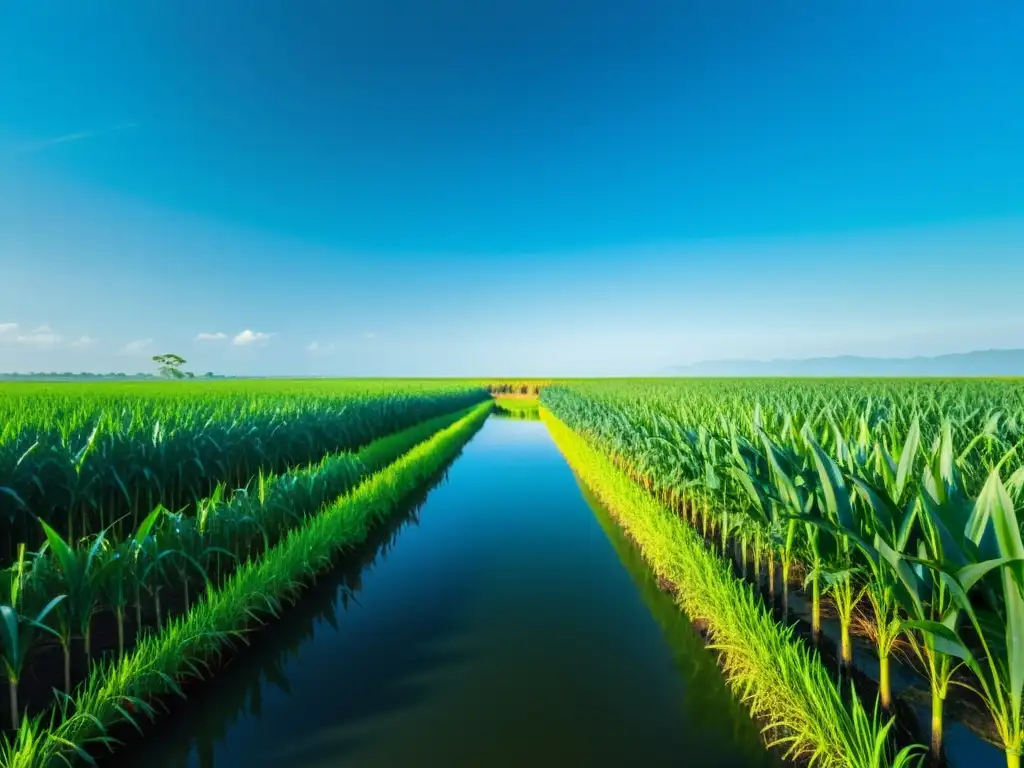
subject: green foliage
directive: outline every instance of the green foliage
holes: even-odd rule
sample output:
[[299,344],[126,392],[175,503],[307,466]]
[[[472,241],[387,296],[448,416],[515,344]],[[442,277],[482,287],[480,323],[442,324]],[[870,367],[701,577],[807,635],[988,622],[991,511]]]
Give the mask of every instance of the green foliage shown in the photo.
[[[399,503],[456,454],[483,422],[492,406],[488,401],[403,454],[388,466],[366,473],[358,486],[316,514],[306,518],[271,549],[239,566],[220,587],[209,586],[201,598],[186,615],[169,621],[161,632],[146,636],[133,651],[115,660],[94,665],[90,675],[69,703],[55,711],[48,728],[42,728],[40,718],[26,719],[12,742],[0,742],[0,767],[47,765],[85,755],[86,745],[111,743],[105,733],[116,723],[137,721],[131,712],[155,715],[151,702],[167,694],[180,693],[182,679],[203,675],[207,664],[225,651],[255,621],[278,616],[288,601],[296,600],[306,582],[331,565],[334,556],[365,539],[371,527],[394,511]],[[373,456],[382,461],[388,452],[383,446]]]
[[107,529],[120,541],[159,503],[175,512],[194,512],[196,503],[222,483],[230,492],[245,485],[260,472],[278,474],[336,452],[357,450],[375,439],[445,413],[463,409],[488,397],[479,386],[438,382],[401,381],[291,382],[196,382],[185,388],[166,383],[104,384],[0,384],[0,566],[12,560],[19,541],[35,550],[44,540],[37,518],[45,521],[70,542]]
[[[26,563],[23,546],[16,566],[0,573],[0,580],[11,578],[11,611],[1,608],[6,626],[21,630],[19,647],[5,642],[3,659],[10,659],[8,675],[13,703],[20,670],[40,629],[58,638],[66,656],[64,688],[71,693],[71,651],[73,638],[85,638],[86,659],[93,670],[105,663],[90,654],[90,631],[93,615],[104,612],[115,616],[119,638],[114,658],[121,658],[151,629],[164,630],[161,593],[183,594],[186,609],[208,589],[224,584],[238,568],[243,568],[268,553],[292,531],[302,527],[334,501],[418,445],[472,413],[481,418],[492,406],[490,399],[477,406],[428,419],[402,431],[378,439],[357,453],[341,452],[280,475],[260,474],[228,499],[222,484],[197,504],[195,516],[170,511],[158,504],[132,532],[115,541],[106,530],[73,544],[42,522],[47,544]],[[134,607],[134,635],[125,637],[126,616]],[[33,620],[32,609],[52,600]]]
[[167,378],[179,379],[195,375],[193,374],[188,374],[180,369],[184,365],[188,362],[183,358],[175,354],[163,354],[154,356],[152,360],[159,365],[158,372],[163,376]]
[[880,768],[910,764],[916,750],[909,749],[893,756],[886,739],[891,723],[867,714],[852,691],[848,696],[836,686],[816,656],[793,637],[792,630],[777,624],[751,590],[735,579],[723,561],[712,552],[689,525],[650,496],[564,424],[548,415],[543,415],[556,442],[574,470],[612,512],[636,543],[658,575],[676,587],[679,603],[689,616],[706,621],[714,649],[719,650],[730,686],[758,718],[762,719],[771,742],[782,747],[790,758],[824,768]]
[[841,624],[843,661],[852,662],[851,625],[858,604],[865,598],[871,603],[871,632],[882,669],[881,705],[890,707],[889,661],[898,642],[910,646],[932,691],[932,752],[941,755],[945,698],[963,674],[987,706],[1010,765],[1016,765],[1024,740],[1021,702],[1024,673],[1024,562],[1018,510],[1024,498],[1024,386],[1014,380],[686,380],[575,382],[548,386],[541,392],[541,403],[659,498],[679,507],[702,531],[720,530],[723,544],[734,534],[767,558],[772,579],[777,558],[783,567],[783,616],[790,559],[801,560],[808,575],[817,628],[819,586],[835,606]]

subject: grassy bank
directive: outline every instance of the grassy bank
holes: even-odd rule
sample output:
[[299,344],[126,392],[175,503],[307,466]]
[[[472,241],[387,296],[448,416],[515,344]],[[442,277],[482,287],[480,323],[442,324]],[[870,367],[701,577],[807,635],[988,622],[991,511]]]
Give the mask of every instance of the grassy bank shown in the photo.
[[495,413],[505,416],[520,418],[539,418],[539,401],[537,397],[529,395],[511,396],[500,396],[495,396]]
[[49,728],[43,728],[40,719],[24,721],[15,741],[0,748],[0,766],[7,768],[49,765],[85,757],[87,749],[109,742],[105,734],[113,725],[156,713],[154,706],[161,696],[179,692],[181,679],[202,675],[207,665],[244,634],[246,628],[268,616],[278,616],[287,602],[295,600],[313,575],[328,568],[339,553],[364,541],[373,525],[391,513],[399,503],[463,447],[487,417],[494,404],[488,400],[460,420],[421,443],[298,528],[291,530],[276,546],[238,568],[219,589],[209,588],[204,598],[192,606],[187,614],[168,623],[160,633],[145,637],[131,653],[114,662],[95,666],[85,684],[52,715]]
[[542,417],[567,461],[613,514],[629,536],[635,540],[655,573],[674,587],[680,605],[692,619],[705,623],[714,648],[718,651],[729,685],[761,723],[770,742],[782,746],[788,757],[828,768],[878,768],[909,765],[915,758],[908,749],[893,757],[887,743],[889,726],[864,711],[855,695],[841,693],[816,655],[796,640],[791,629],[779,625],[749,587],[734,578],[725,563],[708,549],[693,529],[655,500],[547,410],[542,410]]

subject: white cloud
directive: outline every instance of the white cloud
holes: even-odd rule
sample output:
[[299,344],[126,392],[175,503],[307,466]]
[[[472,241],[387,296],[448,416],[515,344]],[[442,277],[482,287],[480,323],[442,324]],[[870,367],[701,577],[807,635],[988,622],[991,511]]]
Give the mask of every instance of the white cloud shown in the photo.
[[196,341],[219,341],[227,339],[227,334],[220,332],[200,332],[195,338]]
[[307,351],[313,354],[325,354],[333,351],[337,346],[333,343],[322,344],[316,341],[313,341],[306,347]]
[[99,340],[88,335],[84,335],[79,338],[71,342],[71,346],[79,348],[86,348],[95,345]]
[[258,332],[246,329],[234,337],[232,343],[235,345],[250,345],[255,343],[259,343],[264,346],[274,334],[270,333]]
[[17,343],[41,348],[47,348],[57,345],[62,338],[54,332],[50,326],[44,324],[24,334],[19,335],[15,338]]
[[124,352],[131,354],[136,354],[144,352],[152,343],[153,339],[149,338],[130,341],[123,348]]
[[0,326],[0,344],[8,344],[16,342],[16,333],[19,326],[17,323],[2,323]]

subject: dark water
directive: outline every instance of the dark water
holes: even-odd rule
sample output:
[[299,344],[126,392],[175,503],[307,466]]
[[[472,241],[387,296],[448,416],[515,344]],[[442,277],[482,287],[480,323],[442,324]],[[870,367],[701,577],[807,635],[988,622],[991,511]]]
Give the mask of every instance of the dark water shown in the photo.
[[730,695],[711,655],[604,511],[581,489],[540,422],[491,418],[414,515],[365,552],[362,571],[341,572],[324,581],[283,620],[135,747],[121,754],[124,764],[155,766],[466,766],[767,766],[777,764],[763,747],[755,726]]

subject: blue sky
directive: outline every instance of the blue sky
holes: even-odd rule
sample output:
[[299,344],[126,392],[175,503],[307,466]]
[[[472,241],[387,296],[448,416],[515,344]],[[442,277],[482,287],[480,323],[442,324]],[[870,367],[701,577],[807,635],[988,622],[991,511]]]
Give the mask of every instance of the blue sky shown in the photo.
[[681,0],[479,3],[462,0],[352,0],[342,3],[174,0],[110,5],[79,0],[9,0],[0,10],[0,370],[149,370],[152,353],[176,351],[196,370],[238,374],[365,375],[618,375],[659,373],[669,366],[703,359],[858,354],[905,355],[1024,345],[1024,314],[1019,300],[1024,271],[1024,47],[1024,3],[994,0],[982,10],[964,2],[685,2]]

